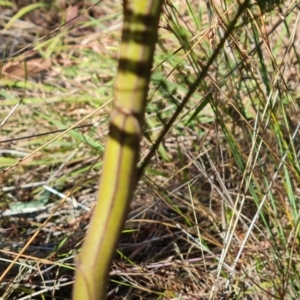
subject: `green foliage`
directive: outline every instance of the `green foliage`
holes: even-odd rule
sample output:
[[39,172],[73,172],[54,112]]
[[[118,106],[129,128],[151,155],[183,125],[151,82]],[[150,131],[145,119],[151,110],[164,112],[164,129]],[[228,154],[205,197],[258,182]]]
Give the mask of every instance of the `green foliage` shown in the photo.
[[[213,299],[229,296],[235,299],[270,298],[290,299],[299,295],[299,141],[299,57],[297,41],[294,35],[297,25],[296,6],[290,1],[249,1],[243,6],[242,2],[224,1],[187,1],[167,1],[161,21],[146,112],[145,138],[142,142],[139,164],[143,171],[118,248],[119,254],[114,262],[109,290],[112,297],[155,299],[190,297],[204,300],[207,292],[215,288]],[[74,196],[85,203],[94,200],[103,156],[116,71],[120,38],[121,4],[107,1],[98,5],[100,17],[91,16],[80,23],[83,28],[97,27],[99,31],[73,36],[69,32],[75,27],[65,27],[42,41],[33,43],[32,48],[38,56],[53,61],[39,76],[27,72],[26,78],[12,78],[2,75],[0,90],[3,120],[21,97],[24,102],[1,128],[1,140],[16,139],[8,143],[1,142],[0,168],[17,165],[3,175],[3,190],[1,196],[1,210],[8,209],[7,194],[11,193],[18,199],[27,202],[32,199],[35,188],[23,188],[23,185],[49,180],[66,191],[73,190]],[[56,245],[49,253],[28,251],[28,255],[36,258],[27,264],[19,262],[24,268],[23,279],[30,274],[43,283],[44,277],[39,272],[50,267],[41,257],[56,265],[48,275],[53,279],[65,276],[71,285],[74,266],[70,262],[71,257],[80,250],[89,217],[75,208],[65,207],[47,221],[61,236],[49,235],[50,243]],[[43,226],[37,215],[24,225],[21,217],[16,222],[22,245]],[[6,26],[14,35],[19,25],[17,19],[42,4],[36,4],[14,14]],[[19,288],[13,291],[17,297],[39,291],[45,297],[49,295],[41,289],[27,288],[27,282],[20,281]],[[67,129],[79,121],[88,127],[73,129],[60,135],[57,131]],[[32,244],[46,243],[45,235],[41,229]],[[2,218],[1,226],[11,234],[11,219]],[[49,284],[48,288],[58,297],[62,292]],[[4,282],[2,291],[11,292],[12,288]],[[50,201],[51,208],[58,208],[58,202]],[[1,1],[0,5],[10,7],[11,3]],[[18,55],[15,60],[24,61],[24,57]],[[59,224],[71,229],[62,230]],[[40,148],[36,155],[27,157]],[[40,137],[31,135],[49,133]],[[31,58],[26,61],[28,70]],[[10,272],[13,281],[16,273]],[[8,61],[2,61],[4,68]],[[5,188],[15,188],[8,192]]]

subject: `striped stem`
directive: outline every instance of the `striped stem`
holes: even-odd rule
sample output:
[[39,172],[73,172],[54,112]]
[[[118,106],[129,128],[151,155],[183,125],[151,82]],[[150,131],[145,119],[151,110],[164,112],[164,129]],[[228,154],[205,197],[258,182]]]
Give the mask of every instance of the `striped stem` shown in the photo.
[[109,271],[119,237],[124,224],[130,202],[132,198],[137,181],[137,163],[139,152],[139,146],[144,118],[144,113],[155,44],[157,39],[157,32],[158,22],[164,0],[150,0],[146,1],[136,0],[126,0],[124,4],[124,20],[118,72],[114,90],[115,96],[112,112],[110,118],[110,128],[105,151],[104,162],[97,203],[84,244],[76,262],[76,276],[73,294],[73,300],[92,300],[106,299]]

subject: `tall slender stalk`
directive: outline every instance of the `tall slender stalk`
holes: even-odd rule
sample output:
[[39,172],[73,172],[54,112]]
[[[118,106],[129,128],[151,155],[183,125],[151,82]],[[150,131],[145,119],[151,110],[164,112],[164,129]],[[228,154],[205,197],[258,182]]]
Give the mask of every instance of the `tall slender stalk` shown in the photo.
[[150,0],[146,1],[136,0],[126,0],[124,4],[124,20],[118,72],[114,90],[115,98],[110,119],[110,128],[105,153],[103,170],[99,188],[98,200],[82,250],[76,261],[76,276],[73,294],[73,300],[87,300],[106,299],[109,272],[112,259],[115,253],[115,249],[123,226],[136,184],[137,172],[137,164],[146,100],[155,44],[157,39],[157,32],[158,22],[164,0]]

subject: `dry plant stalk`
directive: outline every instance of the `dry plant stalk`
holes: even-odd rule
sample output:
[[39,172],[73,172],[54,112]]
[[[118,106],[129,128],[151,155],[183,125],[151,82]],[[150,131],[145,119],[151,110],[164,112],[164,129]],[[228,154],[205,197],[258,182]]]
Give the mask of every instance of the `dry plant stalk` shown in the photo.
[[82,250],[76,261],[76,276],[72,299],[79,300],[106,299],[108,278],[111,262],[115,253],[115,249],[125,220],[130,202],[136,185],[137,171],[137,164],[142,127],[144,120],[144,113],[152,63],[155,44],[157,39],[158,22],[164,0],[151,0],[145,1],[135,0],[129,1],[124,1],[124,20],[118,72],[114,91],[115,97],[111,114],[109,134],[106,146],[102,176],[99,188],[98,200]]

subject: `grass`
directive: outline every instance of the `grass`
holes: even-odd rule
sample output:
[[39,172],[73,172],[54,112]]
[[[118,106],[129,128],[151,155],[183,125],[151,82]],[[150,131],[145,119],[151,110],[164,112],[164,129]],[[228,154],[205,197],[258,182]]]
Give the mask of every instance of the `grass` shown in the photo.
[[[222,46],[218,48],[240,6],[235,2],[211,2],[208,10],[204,2],[177,0],[167,4],[161,22],[146,117],[145,138],[142,143],[141,163],[145,170],[138,186],[112,268],[108,299],[298,299],[299,293],[299,121],[299,56],[297,52],[298,11],[291,0],[278,7],[260,7],[271,11],[263,17],[256,4],[244,11]],[[93,208],[103,154],[120,38],[121,4],[104,1],[91,8],[79,7],[84,17],[72,26],[64,25],[54,32],[49,29],[45,38],[39,39],[45,32],[38,25],[31,35],[37,41],[30,45],[26,42],[24,24],[35,24],[28,14],[22,18],[25,23],[14,22],[4,35],[1,87],[1,120],[5,119],[18,102],[23,101],[1,127],[1,186],[0,203],[3,210],[16,201],[28,202],[39,199],[45,183],[65,194],[70,194],[81,204],[88,208]],[[1,283],[1,294],[3,299],[50,299],[70,299],[74,265],[73,258],[79,252],[91,213],[62,200],[52,193],[43,212],[1,217],[1,273],[23,251]],[[149,163],[142,163],[164,128],[169,124],[174,112],[178,112]],[[2,0],[0,4],[7,7],[9,16],[16,16],[9,4]],[[59,15],[62,21],[67,8],[60,8]],[[40,9],[35,16],[47,14],[47,10]],[[10,36],[20,36],[16,46]],[[12,56],[11,47],[22,50]],[[23,246],[31,239],[37,233],[26,250]]]

